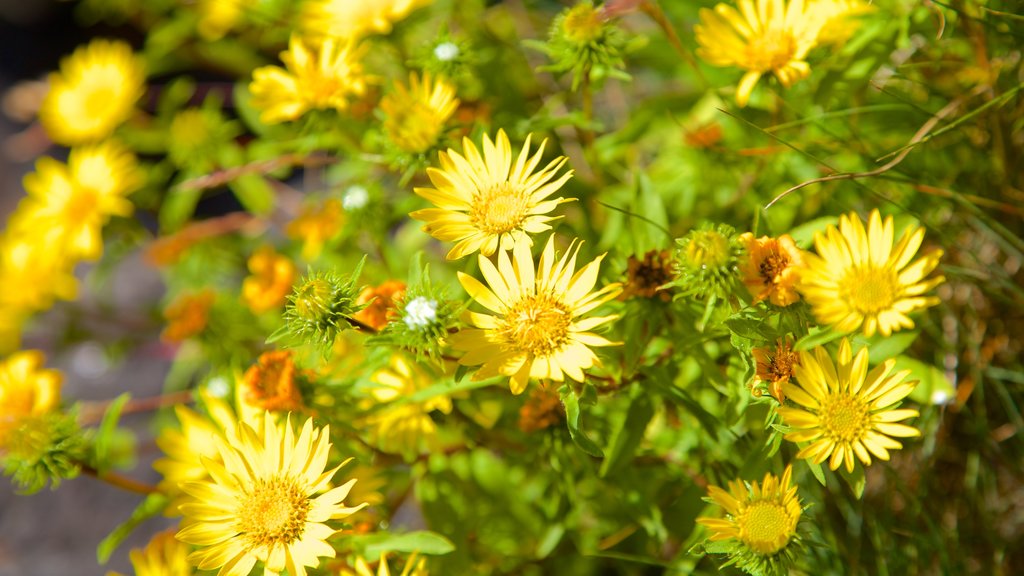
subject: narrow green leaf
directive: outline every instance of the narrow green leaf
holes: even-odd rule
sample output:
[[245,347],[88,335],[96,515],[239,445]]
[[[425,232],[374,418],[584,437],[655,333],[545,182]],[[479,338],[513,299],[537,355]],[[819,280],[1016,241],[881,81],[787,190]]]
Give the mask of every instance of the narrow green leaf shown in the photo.
[[267,215],[273,210],[276,198],[273,189],[263,176],[256,174],[244,174],[228,184],[230,188],[246,210],[255,215]]
[[831,329],[819,329],[810,333],[796,341],[793,347],[795,351],[809,350],[819,346],[822,346],[828,343],[843,337],[844,333],[832,331]]
[[124,406],[132,396],[128,393],[124,393],[111,401],[97,430],[94,445],[97,471],[105,472],[111,459],[112,450],[115,440],[114,436],[120,416]]
[[605,477],[631,461],[635,451],[643,439],[647,427],[653,415],[654,410],[646,390],[637,386],[631,403],[621,426],[614,431],[607,449],[607,457],[603,460],[599,473],[601,477]]
[[579,405],[579,400],[575,394],[569,387],[566,386],[561,389],[561,398],[566,409],[567,423],[571,438],[578,447],[589,455],[596,457],[603,457],[603,453],[599,446],[584,433],[581,428],[581,413]]
[[450,540],[439,534],[429,531],[417,531],[400,534],[381,533],[353,536],[349,539],[355,546],[363,548],[366,556],[377,557],[382,553],[391,552],[411,553],[416,552],[428,555],[445,555],[456,549]]
[[169,498],[161,493],[153,493],[146,497],[133,512],[129,519],[118,526],[100,542],[97,548],[97,560],[101,565],[106,563],[117,548],[135,529],[141,523],[161,513],[166,508]]

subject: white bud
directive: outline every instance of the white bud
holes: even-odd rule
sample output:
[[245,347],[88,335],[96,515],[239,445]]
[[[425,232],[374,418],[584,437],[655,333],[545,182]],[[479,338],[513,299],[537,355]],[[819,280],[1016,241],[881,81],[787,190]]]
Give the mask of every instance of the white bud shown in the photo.
[[458,57],[460,51],[458,46],[454,43],[450,42],[445,42],[437,45],[434,49],[434,56],[439,60],[445,62],[451,61]]
[[414,329],[421,329],[430,325],[437,321],[437,301],[420,296],[415,298],[408,303],[405,307],[404,321],[409,328]]
[[358,185],[354,185],[349,187],[343,195],[342,203],[344,210],[357,210],[363,207],[368,203],[369,197],[369,192],[363,187]]

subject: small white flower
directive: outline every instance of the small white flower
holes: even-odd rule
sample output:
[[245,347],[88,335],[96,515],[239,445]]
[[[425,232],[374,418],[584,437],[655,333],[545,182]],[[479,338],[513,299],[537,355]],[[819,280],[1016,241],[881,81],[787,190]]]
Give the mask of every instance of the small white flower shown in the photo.
[[217,398],[223,399],[228,397],[231,391],[231,386],[227,379],[221,376],[216,376],[209,379],[206,384],[206,388],[209,394]]
[[946,391],[939,389],[932,391],[931,400],[932,405],[942,405],[950,403],[951,399],[949,395]]
[[404,321],[409,328],[414,329],[422,329],[436,322],[437,320],[437,301],[420,296],[413,299],[405,306],[405,310]]
[[445,62],[451,61],[458,57],[460,51],[458,46],[454,43],[450,42],[445,42],[436,46],[434,50],[434,56],[439,60]]
[[347,189],[343,196],[342,205],[345,210],[357,210],[363,207],[368,203],[369,198],[369,194],[365,187],[354,185]]

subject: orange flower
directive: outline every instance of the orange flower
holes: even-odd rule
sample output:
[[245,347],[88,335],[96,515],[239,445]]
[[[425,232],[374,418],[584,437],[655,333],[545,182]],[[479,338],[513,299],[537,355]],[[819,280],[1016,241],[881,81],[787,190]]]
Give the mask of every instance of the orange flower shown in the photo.
[[391,318],[397,315],[397,303],[404,295],[406,288],[405,283],[395,280],[390,280],[376,287],[367,287],[363,289],[357,300],[358,305],[369,304],[352,317],[359,322],[379,331],[384,329]]
[[[756,362],[756,378],[762,382],[767,383],[769,392],[780,404],[784,402],[785,396],[782,390],[783,384],[787,383],[793,375],[795,366],[799,363],[799,355],[792,350],[792,343],[787,339],[778,341],[774,351],[770,348],[753,348],[752,353]],[[759,396],[760,392],[754,389],[754,395]]]
[[535,387],[526,402],[521,408],[519,414],[519,428],[525,433],[530,433],[545,429],[558,424],[565,416],[565,410],[558,395],[548,388]]
[[295,382],[296,370],[290,351],[268,351],[260,355],[256,364],[250,367],[243,376],[244,393],[243,397],[245,402],[260,409],[286,411],[301,410],[303,406],[301,395]]
[[207,289],[198,293],[181,295],[164,310],[164,316],[168,324],[160,338],[166,342],[181,342],[202,332],[207,326],[209,311],[215,301],[215,293],[211,290]]
[[325,243],[332,238],[340,231],[344,221],[344,216],[341,202],[335,199],[328,199],[321,205],[305,207],[299,217],[288,223],[285,229],[286,234],[291,238],[303,241],[302,257],[307,260],[316,259],[320,254]]
[[259,313],[274,309],[282,305],[290,292],[296,276],[296,268],[290,259],[275,252],[274,248],[270,246],[264,246],[252,254],[248,261],[248,267],[251,274],[243,280],[242,291],[243,300],[253,312]]
[[767,298],[773,304],[780,306],[787,306],[799,300],[799,294],[794,290],[798,275],[798,269],[804,265],[803,257],[790,236],[785,234],[776,239],[765,236],[756,240],[750,232],[741,235],[739,239],[746,249],[748,258],[740,265],[744,283],[754,298],[755,303]]
[[627,262],[627,279],[624,285],[624,290],[620,298],[624,300],[632,297],[651,298],[658,297],[664,301],[669,301],[672,297],[669,290],[659,290],[660,287],[672,281],[674,277],[671,252],[667,250],[651,250],[645,254],[642,260],[637,259],[635,255],[629,256]]

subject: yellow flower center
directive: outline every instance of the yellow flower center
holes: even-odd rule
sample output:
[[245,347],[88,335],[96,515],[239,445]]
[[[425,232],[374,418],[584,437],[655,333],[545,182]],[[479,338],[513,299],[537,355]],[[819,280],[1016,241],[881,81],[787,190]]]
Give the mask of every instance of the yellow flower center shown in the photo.
[[495,184],[474,196],[470,215],[471,223],[482,231],[491,234],[500,234],[509,232],[519,227],[526,216],[529,206],[529,197],[522,187],[505,181]]
[[65,208],[65,212],[69,222],[82,222],[89,219],[88,215],[96,214],[99,208],[100,194],[91,188],[86,186],[81,186],[75,190],[68,200]]
[[567,13],[562,25],[564,34],[573,42],[584,45],[600,38],[603,26],[602,18],[599,10],[586,4],[578,4]]
[[900,286],[898,277],[895,271],[889,268],[881,268],[870,266],[852,268],[839,283],[839,295],[841,300],[847,302],[855,310],[864,315],[874,315],[880,312],[891,308],[899,296]]
[[301,538],[310,506],[310,501],[292,478],[282,477],[258,480],[245,492],[238,510],[238,529],[253,548],[262,546],[287,545]]
[[93,114],[97,114],[101,111],[109,109],[112,102],[116,101],[117,93],[114,88],[100,84],[89,83],[83,88],[82,105],[82,109],[89,111]]
[[746,47],[746,60],[748,69],[761,72],[778,70],[786,66],[794,57],[797,47],[797,42],[790,31],[783,29],[779,30],[766,30],[759,36],[751,37]]
[[737,520],[740,532],[739,539],[750,548],[756,552],[767,555],[773,554],[785,547],[792,535],[792,519],[786,508],[779,502],[772,500],[762,500],[750,503],[741,513]]
[[568,341],[571,315],[567,307],[559,300],[548,294],[541,294],[525,297],[516,302],[505,315],[505,324],[500,329],[500,335],[516,350],[526,352],[538,357],[548,356],[559,349]]
[[686,249],[685,256],[690,264],[696,269],[717,269],[726,265],[729,261],[731,254],[729,239],[714,229],[695,232]]
[[867,405],[859,398],[845,394],[831,394],[822,401],[820,411],[820,417],[822,425],[830,439],[836,442],[851,442],[863,438],[870,425],[869,411]]

